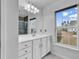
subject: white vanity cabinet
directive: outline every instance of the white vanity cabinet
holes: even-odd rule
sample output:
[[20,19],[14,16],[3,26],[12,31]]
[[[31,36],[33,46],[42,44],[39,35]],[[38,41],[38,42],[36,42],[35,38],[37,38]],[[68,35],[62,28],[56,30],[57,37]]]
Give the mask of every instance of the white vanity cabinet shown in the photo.
[[32,41],[27,41],[29,42],[25,42],[19,43],[18,47],[19,45],[18,49],[19,47],[18,52],[18,59],[32,59]]
[[[19,58],[17,59],[42,59],[46,54],[50,52],[50,36],[46,35],[42,35],[35,37],[31,36],[33,37],[29,36],[21,36],[23,37],[19,39],[21,40],[18,42],[20,42],[18,46],[19,46],[18,49],[18,54]],[[27,39],[29,40],[26,40]]]
[[50,37],[44,37],[39,39],[33,40],[33,59],[39,59],[43,58],[46,54],[50,52]]
[[41,43],[40,39],[36,39],[38,40],[33,40],[33,59],[41,59],[41,47],[40,43]]
[[41,57],[44,57],[46,54],[46,49],[47,51],[46,47],[47,43],[46,42],[46,37],[44,38],[42,38],[41,43],[42,47],[41,48],[42,51],[40,52],[42,53]]
[[49,53],[51,49],[51,48],[50,45],[51,47],[50,42],[50,37],[47,37],[46,40],[46,53]]
[[23,56],[19,57],[19,59],[32,59],[32,53],[29,53]]

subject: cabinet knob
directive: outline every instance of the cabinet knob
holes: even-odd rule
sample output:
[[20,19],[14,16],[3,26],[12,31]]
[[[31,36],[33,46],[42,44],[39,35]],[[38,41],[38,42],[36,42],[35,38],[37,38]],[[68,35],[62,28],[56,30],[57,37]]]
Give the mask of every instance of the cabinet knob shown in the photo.
[[26,44],[25,46],[27,46]]
[[25,59],[27,59],[26,57]]
[[27,52],[26,50],[25,52]]

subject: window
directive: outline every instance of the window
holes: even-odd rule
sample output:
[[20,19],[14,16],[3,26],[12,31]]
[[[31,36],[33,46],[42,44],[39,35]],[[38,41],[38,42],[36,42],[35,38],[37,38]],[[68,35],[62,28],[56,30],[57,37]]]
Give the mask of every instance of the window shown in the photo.
[[56,25],[57,39],[57,43],[65,44],[75,46],[77,46],[77,39],[78,29],[77,25],[78,27],[77,22],[78,22],[77,15],[77,5],[74,5],[74,6],[63,9],[55,12],[56,18]]

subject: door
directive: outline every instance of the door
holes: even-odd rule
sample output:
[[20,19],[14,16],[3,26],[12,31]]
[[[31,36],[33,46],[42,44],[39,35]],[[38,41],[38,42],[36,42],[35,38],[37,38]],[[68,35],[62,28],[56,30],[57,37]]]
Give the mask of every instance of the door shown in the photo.
[[43,58],[46,54],[46,38],[43,38],[41,42],[42,42],[42,56]]
[[47,43],[46,47],[47,45],[46,50],[47,48],[46,52],[49,53],[50,51],[50,37],[47,37]]
[[40,39],[36,39],[38,40],[33,40],[33,59],[41,59],[41,54],[40,56],[41,52],[40,54],[41,51],[40,44]]

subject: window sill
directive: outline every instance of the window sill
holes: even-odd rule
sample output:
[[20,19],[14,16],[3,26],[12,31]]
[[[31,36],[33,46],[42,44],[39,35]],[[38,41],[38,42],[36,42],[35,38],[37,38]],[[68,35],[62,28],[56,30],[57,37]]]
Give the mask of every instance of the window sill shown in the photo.
[[70,49],[76,51],[78,51],[79,53],[79,48],[69,45],[57,43],[55,45],[65,48]]

